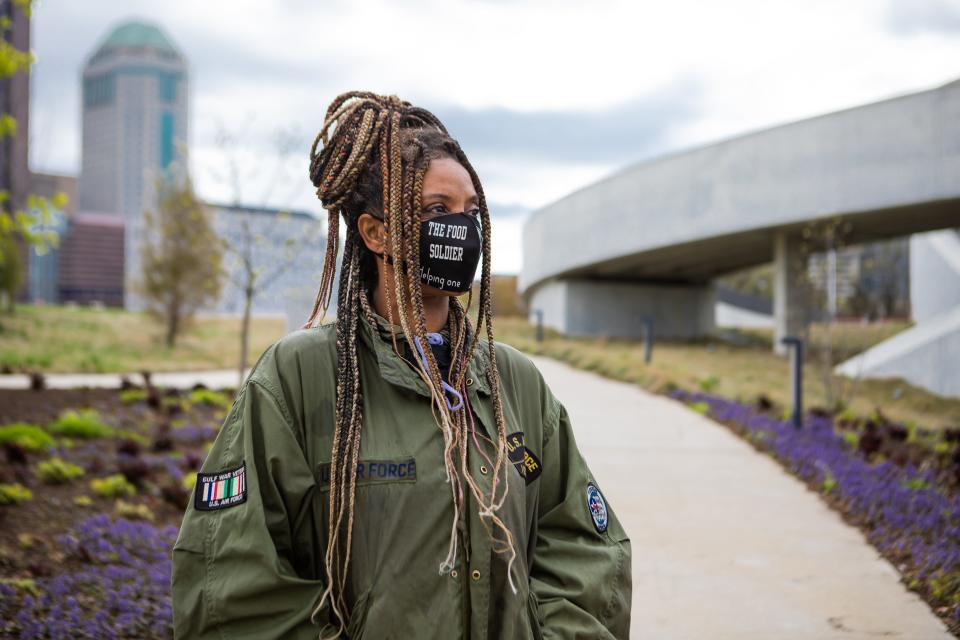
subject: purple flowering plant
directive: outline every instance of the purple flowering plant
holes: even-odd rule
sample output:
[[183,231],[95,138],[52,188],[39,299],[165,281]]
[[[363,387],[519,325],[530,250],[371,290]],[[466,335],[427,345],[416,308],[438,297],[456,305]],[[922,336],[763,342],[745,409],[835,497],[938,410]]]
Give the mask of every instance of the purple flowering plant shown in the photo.
[[100,514],[81,522],[69,533],[57,537],[58,544],[66,556],[66,570],[52,578],[41,578],[24,585],[0,583],[0,636],[30,639],[103,638],[166,638],[172,636],[172,616],[170,587],[171,567],[170,554],[178,529],[173,526],[160,527],[124,519],[111,520],[109,516]]

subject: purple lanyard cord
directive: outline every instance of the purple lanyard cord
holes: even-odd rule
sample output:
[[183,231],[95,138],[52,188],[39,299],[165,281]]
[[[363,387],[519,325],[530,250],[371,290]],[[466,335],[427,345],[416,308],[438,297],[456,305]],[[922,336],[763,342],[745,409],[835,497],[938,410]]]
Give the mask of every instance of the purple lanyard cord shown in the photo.
[[[456,397],[457,403],[455,406],[451,404],[449,397],[445,396],[445,400],[450,411],[456,411],[462,408],[463,404],[463,396],[454,388],[441,378],[442,388],[448,393]],[[414,336],[414,341],[425,370],[429,372],[429,365],[420,341],[418,336]],[[437,333],[428,333],[427,336],[429,344],[442,344],[443,340],[442,336]]]

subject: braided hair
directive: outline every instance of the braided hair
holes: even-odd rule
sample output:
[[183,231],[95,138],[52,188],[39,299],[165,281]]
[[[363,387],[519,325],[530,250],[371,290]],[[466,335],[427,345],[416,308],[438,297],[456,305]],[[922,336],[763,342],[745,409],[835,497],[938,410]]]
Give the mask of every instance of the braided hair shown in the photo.
[[[363,417],[357,339],[361,314],[374,323],[366,291],[377,283],[376,258],[363,242],[357,224],[361,213],[370,213],[386,221],[394,267],[394,282],[383,289],[392,325],[398,320],[411,353],[415,353],[415,339],[426,345],[426,326],[420,278],[419,241],[423,181],[431,160],[448,156],[464,166],[478,195],[482,233],[482,268],[476,331],[472,327],[466,309],[456,297],[450,297],[449,325],[451,349],[449,383],[466,398],[465,376],[485,326],[490,367],[486,373],[490,385],[496,425],[495,440],[483,438],[490,445],[492,457],[481,449],[467,402],[454,412],[447,404],[438,367],[431,349],[424,350],[426,365],[415,357],[414,367],[430,391],[434,417],[443,436],[445,469],[453,506],[448,553],[439,566],[441,576],[455,568],[458,545],[458,524],[464,513],[467,491],[473,497],[495,551],[508,557],[508,584],[516,592],[511,572],[516,553],[512,534],[497,514],[508,495],[506,437],[491,315],[490,256],[491,241],[489,213],[479,178],[461,148],[434,114],[395,97],[355,91],[341,94],[330,104],[322,127],[310,150],[310,178],[328,215],[328,240],[319,291],[306,327],[322,322],[331,298],[339,246],[339,217],[346,223],[336,316],[337,378],[334,433],[331,454],[327,546],[325,556],[326,586],[313,618],[328,601],[340,627],[333,638],[346,630],[350,615],[345,597],[353,529],[357,463],[361,444]],[[493,468],[491,488],[485,492],[471,475],[467,457],[471,436],[477,450]],[[400,319],[393,319],[391,297],[395,298]],[[400,355],[395,334],[392,347]]]

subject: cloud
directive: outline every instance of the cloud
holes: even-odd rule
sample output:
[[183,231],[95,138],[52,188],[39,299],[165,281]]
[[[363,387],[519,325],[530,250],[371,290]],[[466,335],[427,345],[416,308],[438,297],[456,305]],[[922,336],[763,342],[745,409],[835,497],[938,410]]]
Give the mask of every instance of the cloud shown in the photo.
[[688,78],[649,94],[609,108],[592,110],[547,110],[525,111],[496,107],[475,110],[451,105],[432,109],[469,154],[493,155],[560,163],[599,164],[618,163],[637,159],[665,149],[674,130],[699,116],[700,83]]
[[492,201],[488,203],[488,207],[491,217],[500,219],[515,218],[521,218],[530,212],[531,208],[519,203],[504,203]]
[[912,35],[930,32],[945,35],[952,35],[960,32],[960,3],[956,0],[891,0],[887,18],[888,26],[893,33],[901,35]]

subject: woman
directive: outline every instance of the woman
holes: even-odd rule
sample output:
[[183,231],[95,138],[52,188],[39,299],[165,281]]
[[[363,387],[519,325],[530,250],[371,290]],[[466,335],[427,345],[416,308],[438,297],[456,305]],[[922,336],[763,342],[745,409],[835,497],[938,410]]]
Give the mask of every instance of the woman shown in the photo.
[[[350,91],[333,101],[311,151],[310,177],[329,216],[328,248],[316,305],[304,329],[282,338],[262,355],[241,390],[201,470],[173,552],[173,614],[177,638],[626,638],[629,632],[630,542],[577,450],[567,413],[527,357],[493,339],[490,292],[490,218],[479,179],[461,149],[433,114],[392,96]],[[332,296],[341,215],[346,226],[335,323],[318,326]],[[470,289],[482,256],[477,328],[457,296]]]

